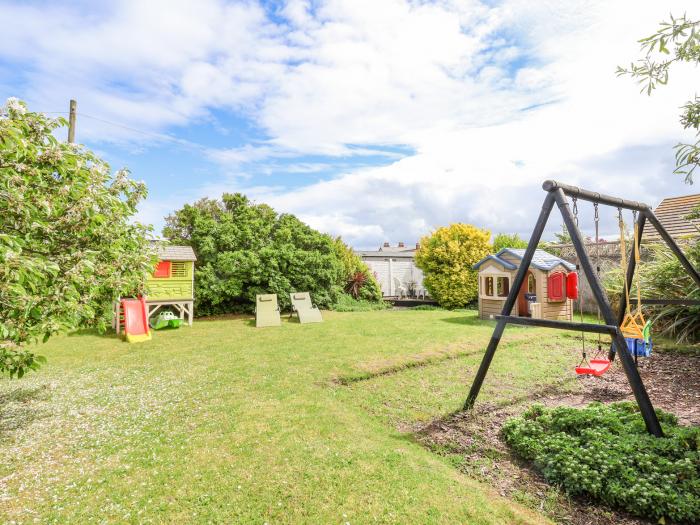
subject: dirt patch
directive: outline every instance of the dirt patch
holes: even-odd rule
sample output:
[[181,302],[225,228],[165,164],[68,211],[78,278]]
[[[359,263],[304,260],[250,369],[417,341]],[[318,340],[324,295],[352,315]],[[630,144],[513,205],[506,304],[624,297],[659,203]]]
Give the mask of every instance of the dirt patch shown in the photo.
[[[667,352],[656,352],[651,358],[639,360],[638,369],[654,407],[673,413],[677,416],[680,423],[686,425],[700,425],[700,356],[674,354]],[[539,399],[543,404],[551,406],[566,405],[575,407],[585,405],[592,401],[608,402],[634,399],[621,365],[617,359],[609,372],[600,377],[582,377],[581,381],[585,384],[583,394],[560,397],[554,396]]]
[[[636,525],[653,523],[608,509],[594,502],[577,498],[570,498],[556,488],[546,483],[542,476],[526,463],[515,457],[499,435],[505,419],[521,413],[535,401],[550,406],[583,406],[593,401],[609,402],[634,399],[620,364],[616,362],[609,372],[598,378],[581,378],[583,388],[581,393],[572,394],[550,389],[537,392],[504,408],[481,403],[474,411],[457,413],[414,430],[419,441],[436,453],[449,457],[460,470],[492,485],[500,494],[540,511],[556,522],[577,525]],[[639,371],[655,407],[674,413],[682,424],[700,425],[700,357],[657,352],[651,359],[640,360]]]

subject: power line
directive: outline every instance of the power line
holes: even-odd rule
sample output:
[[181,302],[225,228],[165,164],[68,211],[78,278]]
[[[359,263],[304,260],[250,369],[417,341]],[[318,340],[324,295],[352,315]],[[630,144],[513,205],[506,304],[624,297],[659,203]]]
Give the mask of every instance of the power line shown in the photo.
[[[80,112],[76,112],[77,115],[86,118],[126,130],[148,136],[154,137],[164,141],[178,144],[199,150],[208,150],[210,147],[184,139],[177,138],[167,134],[159,133],[136,128],[123,124]],[[46,114],[69,115],[69,111],[39,111],[38,113]]]
[[205,150],[209,148],[201,144],[171,136],[171,135],[153,132],[140,129],[130,126],[108,120],[103,118],[97,117],[83,113],[78,113],[80,116],[130,131],[144,135],[159,138],[159,139],[183,145],[201,150]]

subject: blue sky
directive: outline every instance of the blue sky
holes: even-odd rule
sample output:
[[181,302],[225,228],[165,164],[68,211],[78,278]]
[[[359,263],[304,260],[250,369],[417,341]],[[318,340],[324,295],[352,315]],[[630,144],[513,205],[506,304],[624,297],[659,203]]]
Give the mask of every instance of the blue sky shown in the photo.
[[[340,235],[357,248],[371,248],[384,241],[411,243],[437,226],[457,221],[527,236],[541,203],[541,181],[553,178],[655,204],[664,196],[698,192],[672,173],[672,145],[684,137],[677,121],[678,109],[698,86],[698,69],[678,68],[669,85],[651,97],[642,96],[632,81],[614,77],[615,66],[638,56],[637,39],[652,32],[669,11],[686,12],[684,3],[582,1],[578,2],[444,0],[433,2],[385,1],[193,2],[0,2],[0,19],[9,20],[0,36],[0,100],[13,96],[25,100],[33,111],[67,112],[69,98],[78,99],[77,139],[103,155],[116,168],[129,167],[134,177],[146,181],[150,194],[138,217],[161,228],[164,216],[189,201],[239,190],[282,211],[291,212],[322,231]],[[613,213],[603,219],[607,234],[615,234]],[[560,228],[553,220],[550,233]]]

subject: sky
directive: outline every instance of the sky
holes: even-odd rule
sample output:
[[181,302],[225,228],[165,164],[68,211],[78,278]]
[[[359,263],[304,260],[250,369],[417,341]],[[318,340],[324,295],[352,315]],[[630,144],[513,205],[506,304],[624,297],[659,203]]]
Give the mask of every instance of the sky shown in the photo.
[[[615,77],[615,68],[640,57],[638,39],[653,33],[670,12],[699,18],[700,10],[694,2],[614,1],[437,0],[433,2],[397,0],[184,1],[36,2],[0,0],[0,102],[11,96],[26,101],[30,109],[56,116],[67,112],[70,98],[78,100],[76,140],[96,151],[116,169],[128,166],[134,178],[147,182],[150,197],[140,206],[139,220],[153,224],[158,234],[166,216],[187,203],[236,191],[298,217],[319,230],[342,237],[355,248],[375,248],[385,241],[413,243],[436,228],[456,221],[528,238],[544,198],[541,183],[549,178],[655,205],[664,197],[700,192],[673,173],[673,144],[689,138],[678,123],[679,108],[698,91],[700,69],[681,64],[672,72],[670,83],[646,97],[632,79]],[[603,236],[615,236],[616,210],[601,210]],[[592,234],[592,209],[581,205],[581,226]],[[561,220],[553,214],[546,236],[561,229]]]

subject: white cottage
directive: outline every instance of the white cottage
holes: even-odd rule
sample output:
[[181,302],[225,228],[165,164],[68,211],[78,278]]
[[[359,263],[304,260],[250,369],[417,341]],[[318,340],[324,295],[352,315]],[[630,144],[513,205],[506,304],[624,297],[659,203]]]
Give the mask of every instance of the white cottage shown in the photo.
[[383,296],[388,297],[410,296],[414,297],[426,295],[423,284],[423,273],[415,264],[415,255],[420,245],[406,246],[402,241],[396,246],[391,246],[387,241],[377,251],[359,251],[358,254],[374,274],[381,287]]

